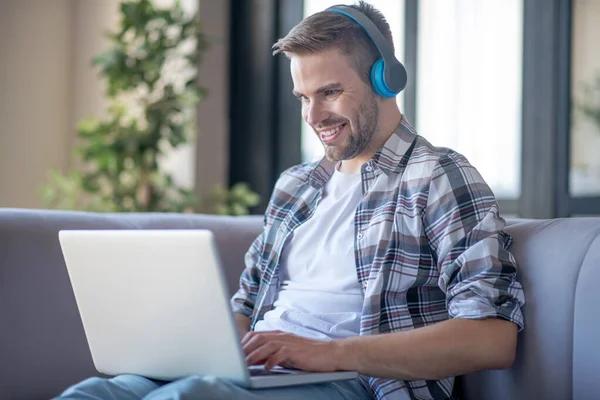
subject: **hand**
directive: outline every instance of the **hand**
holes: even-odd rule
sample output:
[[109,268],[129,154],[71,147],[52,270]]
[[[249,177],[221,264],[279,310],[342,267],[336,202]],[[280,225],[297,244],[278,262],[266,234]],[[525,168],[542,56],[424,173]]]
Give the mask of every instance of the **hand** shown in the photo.
[[332,341],[325,341],[309,339],[279,331],[271,331],[267,332],[250,332],[245,335],[241,342],[246,358],[247,365],[257,365],[264,364],[265,369],[269,370],[278,365],[287,368],[292,368],[316,372],[330,372],[338,370],[337,364],[338,360],[336,343]]

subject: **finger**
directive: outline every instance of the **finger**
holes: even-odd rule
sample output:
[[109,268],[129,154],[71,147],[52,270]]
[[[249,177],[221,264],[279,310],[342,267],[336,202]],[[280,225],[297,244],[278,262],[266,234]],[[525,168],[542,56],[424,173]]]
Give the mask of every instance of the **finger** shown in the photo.
[[282,367],[288,369],[303,369],[296,367],[296,366],[291,360],[287,359],[286,360],[278,364]]
[[242,347],[244,345],[250,340],[257,334],[257,332],[251,331],[249,332],[247,332],[241,340]]
[[278,352],[282,345],[281,343],[273,341],[269,341],[252,352],[246,357],[246,361],[247,365],[257,365],[264,364],[266,360],[274,354]]
[[262,333],[256,333],[250,337],[246,342],[242,344],[242,348],[246,357],[250,354],[265,343],[271,340],[270,339],[269,335],[265,334],[261,332]]
[[247,356],[259,347],[265,343],[276,339],[281,341],[282,340],[290,340],[285,336],[288,334],[278,331],[268,331],[264,332],[253,332],[253,334],[248,336],[246,340],[242,341],[242,347],[245,355]]
[[263,336],[270,337],[283,332],[279,331],[262,331],[258,332],[254,331],[249,331],[251,332],[246,333],[242,339],[241,340],[241,344],[244,345],[254,337],[259,336]]
[[283,345],[278,351],[274,353],[264,362],[264,366],[266,370],[270,370],[276,366],[279,365],[283,367],[287,367],[293,364],[290,358],[290,348]]

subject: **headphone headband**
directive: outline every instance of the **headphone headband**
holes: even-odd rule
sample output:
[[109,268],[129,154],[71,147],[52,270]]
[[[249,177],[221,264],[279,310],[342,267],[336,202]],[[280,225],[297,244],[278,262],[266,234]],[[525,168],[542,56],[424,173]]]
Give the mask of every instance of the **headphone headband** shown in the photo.
[[366,15],[351,7],[344,5],[338,5],[327,8],[325,11],[335,12],[346,16],[352,19],[362,27],[375,45],[385,62],[397,62],[397,61],[389,44],[381,32],[373,22]]
[[381,57],[372,65],[370,76],[373,88],[377,94],[389,98],[395,96],[406,87],[407,78],[407,74],[404,66],[395,57],[392,48],[383,35],[371,19],[361,12],[351,7],[343,5],[337,5],[324,10],[341,14],[351,19],[364,29],[367,34],[376,47]]

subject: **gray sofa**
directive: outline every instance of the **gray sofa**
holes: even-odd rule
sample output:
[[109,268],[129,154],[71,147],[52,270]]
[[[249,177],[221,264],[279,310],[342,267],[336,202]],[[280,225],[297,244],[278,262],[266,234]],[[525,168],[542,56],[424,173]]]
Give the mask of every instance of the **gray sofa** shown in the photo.
[[[231,293],[235,290],[243,264],[243,255],[262,226],[262,217],[224,217],[200,215],[140,214],[102,214],[32,210],[0,209],[0,399],[46,399],[58,394],[66,387],[89,376],[97,374],[93,366],[57,239],[59,229],[108,229],[207,228],[215,232]],[[517,360],[509,370],[488,371],[461,377],[458,382],[462,399],[571,399],[584,400],[600,398],[600,254],[600,217],[556,220],[512,220],[507,229],[514,238],[513,251],[520,265],[520,278],[526,292],[527,304],[524,311],[527,328],[520,336]]]

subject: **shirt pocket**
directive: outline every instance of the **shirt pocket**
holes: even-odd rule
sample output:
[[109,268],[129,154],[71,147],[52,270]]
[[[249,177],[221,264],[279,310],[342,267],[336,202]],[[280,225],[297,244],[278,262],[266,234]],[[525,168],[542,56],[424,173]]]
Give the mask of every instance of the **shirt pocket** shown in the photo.
[[395,212],[395,206],[394,202],[389,201],[373,210],[365,230],[369,244],[377,243],[381,240],[390,240],[394,228]]

